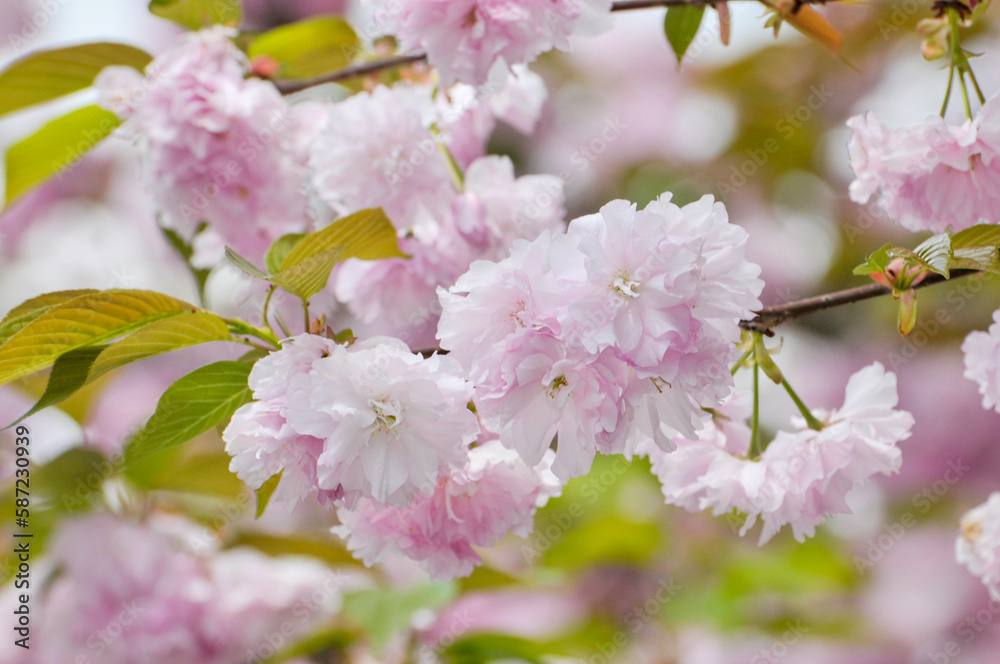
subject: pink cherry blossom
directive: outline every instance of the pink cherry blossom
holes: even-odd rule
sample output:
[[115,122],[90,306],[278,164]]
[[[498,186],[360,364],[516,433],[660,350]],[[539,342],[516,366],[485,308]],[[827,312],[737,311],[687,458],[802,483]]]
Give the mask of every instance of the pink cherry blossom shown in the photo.
[[348,503],[362,497],[397,507],[406,506],[416,494],[433,492],[440,473],[450,465],[462,465],[467,448],[480,431],[474,414],[466,408],[473,391],[463,376],[458,362],[446,356],[419,357],[400,340],[377,336],[349,347],[339,346],[311,364],[311,370],[289,376],[287,419],[294,431],[323,440],[323,451],[317,459],[317,478],[320,488],[342,491]]
[[574,34],[594,34],[610,26],[610,1],[603,0],[405,0],[400,3],[387,0],[367,0],[375,9],[375,20],[397,36],[405,49],[426,52],[430,63],[440,71],[443,85],[448,86],[457,81],[476,84],[486,81],[492,67],[500,60],[508,65],[531,62],[541,54],[555,48],[565,51],[571,50],[569,37]]
[[366,208],[382,207],[398,229],[405,230],[421,224],[434,223],[454,193],[447,162],[429,128],[433,112],[429,88],[401,85],[391,88],[378,86],[371,93],[361,92],[329,107],[329,116],[312,148],[309,163],[314,172],[314,180],[319,196],[342,214]]
[[401,556],[415,560],[436,580],[466,576],[483,561],[473,547],[491,547],[509,532],[525,538],[532,532],[534,512],[560,491],[561,486],[549,469],[553,455],[550,451],[537,466],[529,467],[513,452],[492,439],[471,449],[465,467],[455,467],[438,481],[433,493],[418,496],[404,508],[383,507],[363,499],[354,509],[340,508],[337,513],[342,524],[332,531],[346,539],[350,550],[369,566],[387,559]]
[[923,123],[894,130],[887,128],[871,113],[851,118],[847,124],[854,132],[848,147],[852,167],[857,178],[850,185],[851,199],[864,205],[875,195],[878,204],[904,227],[914,231],[929,230],[943,233],[949,226],[954,230],[961,230],[981,222],[1000,222],[1000,115],[1000,100],[995,97],[986,102],[975,117],[956,127],[949,125],[939,116],[931,116]]
[[547,89],[542,78],[523,65],[514,65],[509,75],[504,75],[502,81],[490,81],[479,87],[463,84],[456,84],[437,96],[435,100],[440,108],[437,124],[447,141],[450,152],[461,168],[466,168],[476,159],[485,155],[487,143],[499,119],[522,134],[531,134],[534,130],[547,97]]
[[303,191],[307,183],[306,146],[316,121],[317,106],[290,107],[272,84],[258,79],[246,79],[247,59],[230,40],[233,31],[218,27],[183,36],[179,44],[150,63],[145,80],[125,73],[119,68],[108,69],[95,82],[105,104],[126,120],[121,133],[139,143],[146,182],[161,223],[190,239],[201,222],[209,223],[209,231],[196,237],[196,262],[201,266],[211,266],[223,258],[220,249],[226,242],[250,258],[259,260],[271,242],[285,233],[307,230],[307,199]]
[[764,544],[785,525],[790,525],[798,541],[814,534],[815,528],[830,514],[851,513],[844,498],[854,485],[876,475],[897,473],[902,460],[897,444],[909,437],[914,418],[908,413],[897,409],[896,377],[876,362],[854,374],[848,382],[843,406],[828,413],[819,409],[812,412],[825,426],[820,432],[809,429],[796,417],[797,432],[779,431],[758,459],[748,458],[751,432],[745,421],[749,413],[749,395],[739,395],[729,400],[694,439],[678,438],[675,452],[665,453],[649,441],[639,448],[650,456],[654,472],[660,480],[666,501],[692,511],[710,509],[717,516],[739,510],[748,516],[739,533],[743,536],[760,518],[764,524],[759,543]]
[[321,500],[330,500],[336,492],[318,489],[317,460],[323,451],[323,441],[317,437],[301,434],[288,421],[288,390],[293,377],[310,371],[315,361],[331,353],[338,347],[336,343],[320,336],[303,334],[284,342],[282,349],[258,361],[251,371],[248,382],[256,400],[237,409],[222,436],[228,453],[233,457],[229,469],[255,490],[279,471],[283,475],[271,499],[275,502],[286,502],[291,509],[299,499],[315,491]]
[[989,590],[994,599],[1000,602],[1000,491],[991,494],[987,501],[966,513],[961,520],[961,533],[956,542],[955,548],[957,561],[963,565],[974,575],[980,578]]
[[507,252],[512,241],[519,238],[535,239],[542,231],[560,229],[564,215],[562,182],[554,176],[532,175],[515,178],[512,164],[507,157],[484,157],[475,161],[467,171],[463,192],[456,194],[452,188],[449,205],[434,216],[429,216],[412,229],[412,236],[400,238],[400,246],[411,258],[382,260],[377,262],[350,260],[339,267],[334,280],[334,293],[358,320],[350,325],[358,335],[384,334],[399,337],[415,348],[436,346],[434,332],[439,313],[436,288],[451,286],[475,259],[499,258]]
[[497,263],[478,262],[447,292],[440,292],[443,313],[438,331],[442,345],[463,363],[476,387],[476,403],[487,427],[534,464],[558,431],[560,444],[553,471],[562,478],[586,472],[595,452],[631,454],[643,435],[651,436],[662,449],[670,448],[669,438],[679,432],[692,436],[705,418],[704,409],[716,406],[733,388],[728,365],[739,337],[738,322],[759,305],[759,268],[744,259],[745,232],[729,224],[723,207],[708,198],[680,209],[664,197],[639,213],[628,201],[613,201],[596,214],[572,221],[566,234],[544,233],[532,243],[515,243],[509,257]]
[[986,332],[978,331],[971,332],[966,338],[962,346],[965,365],[965,376],[976,383],[982,396],[982,406],[986,409],[993,409],[1000,413],[1000,309],[993,314],[994,322]]

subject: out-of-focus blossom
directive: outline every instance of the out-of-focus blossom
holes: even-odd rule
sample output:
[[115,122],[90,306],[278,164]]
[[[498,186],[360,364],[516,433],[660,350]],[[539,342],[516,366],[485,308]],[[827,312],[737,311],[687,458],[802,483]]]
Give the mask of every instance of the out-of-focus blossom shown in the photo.
[[760,518],[764,524],[759,543],[764,544],[787,523],[799,541],[812,534],[829,514],[851,513],[844,498],[854,485],[875,475],[897,473],[902,460],[897,444],[908,437],[914,420],[909,413],[897,409],[896,378],[876,362],[853,375],[846,386],[844,405],[828,413],[818,410],[813,413],[824,426],[821,432],[806,428],[804,421],[793,419],[799,430],[793,432],[779,431],[758,459],[749,459],[750,431],[746,425],[747,405],[743,399],[732,399],[694,439],[677,439],[678,450],[666,454],[648,441],[642,448],[650,457],[654,472],[662,483],[666,501],[692,511],[710,509],[717,516],[738,510],[748,515],[740,534],[745,534]]
[[337,511],[342,524],[332,531],[347,540],[349,548],[369,566],[391,557],[403,556],[417,561],[436,580],[466,576],[483,561],[473,547],[491,547],[510,532],[525,538],[532,532],[535,510],[560,491],[561,485],[550,471],[552,452],[536,467],[528,467],[517,454],[492,440],[473,448],[464,467],[454,469],[439,480],[433,493],[418,496],[405,508],[381,507],[364,499],[353,509],[342,508]]
[[1000,223],[1000,98],[994,97],[986,102],[975,117],[959,126],[949,126],[940,116],[930,116],[924,123],[893,130],[886,127],[871,113],[851,118],[847,124],[854,132],[848,147],[851,164],[857,178],[849,186],[852,200],[864,204],[874,196],[881,208],[909,230],[943,232],[950,226],[955,230],[965,229],[980,222]]
[[555,48],[568,52],[571,46],[569,37],[574,34],[595,34],[610,26],[610,2],[606,0],[511,0],[500,2],[493,0],[405,0],[401,3],[388,0],[367,0],[374,8],[376,21],[399,38],[404,49],[427,52],[429,63],[438,69],[444,85],[449,86],[457,81],[476,84],[486,81],[492,67],[499,61],[504,66],[530,62],[543,53]]
[[139,144],[148,188],[162,223],[190,239],[203,221],[209,223],[209,230],[195,237],[196,264],[209,267],[222,258],[221,247],[227,243],[249,257],[259,259],[272,241],[285,233],[305,231],[307,224],[307,199],[303,190],[307,183],[307,144],[316,124],[317,106],[290,107],[271,83],[244,77],[249,63],[231,41],[231,31],[218,27],[183,36],[179,44],[150,63],[144,79],[121,68],[107,68],[95,83],[105,104],[125,120],[123,132]]
[[995,492],[982,504],[966,513],[961,520],[961,533],[956,541],[956,556],[959,563],[966,566],[971,573],[980,578],[995,599],[1000,600],[1000,492]]
[[504,122],[523,134],[532,134],[539,119],[548,93],[543,79],[523,65],[515,65],[502,82],[489,81],[480,88],[465,84],[457,84],[439,94],[437,98],[439,109],[438,125],[447,142],[450,152],[460,167],[465,168],[475,160],[485,154],[487,143],[496,125],[497,120]]
[[295,626],[286,637],[304,636],[312,627],[329,618],[338,605],[343,579],[318,563],[305,559],[276,560],[254,551],[239,549],[196,556],[184,542],[198,531],[187,523],[157,516],[141,525],[100,514],[64,524],[53,542],[50,561],[56,573],[38,591],[45,600],[32,605],[32,635],[29,661],[33,664],[61,664],[86,659],[108,664],[181,663],[237,664],[266,645],[265,637],[287,623]]
[[476,387],[476,403],[488,428],[499,433],[503,443],[518,450],[530,465],[537,462],[557,431],[560,443],[553,471],[563,478],[587,472],[595,452],[631,454],[636,438],[631,432],[633,421],[663,448],[669,447],[668,436],[681,431],[692,437],[705,412],[727,396],[733,383],[727,366],[739,334],[737,323],[759,304],[759,268],[744,260],[745,233],[728,223],[723,207],[708,198],[680,209],[664,197],[639,212],[626,201],[611,202],[597,214],[572,221],[567,234],[545,233],[532,243],[516,243],[509,257],[497,263],[476,262],[451,290],[440,294],[444,313],[438,330],[441,343],[463,363]]
[[513,241],[517,239],[534,239],[545,231],[560,232],[565,215],[562,183],[557,177],[550,175],[529,175],[515,178],[513,164],[508,157],[489,156],[475,160],[465,172],[464,191],[453,200],[451,206],[455,227],[458,233],[474,250],[476,258],[498,260],[506,256]]
[[965,366],[965,377],[974,381],[978,386],[979,392],[982,396],[982,406],[986,409],[993,409],[1000,413],[1000,309],[992,315],[994,322],[986,332],[974,331],[967,336],[962,346]]

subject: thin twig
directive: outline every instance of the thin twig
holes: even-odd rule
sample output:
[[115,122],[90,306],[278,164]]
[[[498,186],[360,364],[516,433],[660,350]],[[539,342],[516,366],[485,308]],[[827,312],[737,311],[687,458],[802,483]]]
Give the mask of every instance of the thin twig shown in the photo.
[[[273,81],[282,94],[290,94],[323,84],[364,76],[385,70],[425,61],[427,56],[423,53],[398,56],[353,65],[320,77],[303,81]],[[661,7],[692,6],[711,6],[722,0],[621,0],[612,3],[611,11],[616,12]],[[826,0],[805,0],[804,4],[820,4]]]
[[[766,308],[759,311],[754,319],[740,321],[740,327],[746,330],[758,332],[773,337],[775,327],[788,320],[819,311],[892,293],[892,289],[873,283],[867,285],[812,297],[781,305]],[[931,274],[913,288],[919,288],[959,278],[980,272],[976,270],[952,270],[950,280],[938,274]]]

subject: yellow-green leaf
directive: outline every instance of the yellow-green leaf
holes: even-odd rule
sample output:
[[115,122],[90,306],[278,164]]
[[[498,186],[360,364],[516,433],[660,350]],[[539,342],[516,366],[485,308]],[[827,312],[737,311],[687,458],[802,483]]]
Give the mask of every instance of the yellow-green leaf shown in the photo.
[[355,59],[360,48],[360,41],[351,26],[341,18],[332,16],[320,16],[275,28],[256,37],[247,50],[249,57],[267,56],[277,61],[280,67],[277,77],[288,79],[304,79],[317,77],[348,65]]
[[8,339],[0,348],[0,385],[52,365],[60,355],[81,347],[108,342],[128,334],[144,326],[164,318],[197,311],[194,306],[169,296],[149,291],[133,290],[111,290],[87,294],[71,299],[41,315]]
[[151,323],[111,346],[98,356],[91,369],[88,381],[93,380],[107,372],[138,360],[206,342],[231,340],[232,336],[226,322],[215,314],[200,311],[191,313],[184,313]]
[[242,21],[243,11],[240,0],[151,0],[148,7],[150,12],[156,16],[172,21],[190,30],[198,30],[205,27],[217,24],[238,27]]
[[51,121],[32,135],[11,146],[6,155],[6,200],[7,204],[49,178],[64,171],[73,165],[119,126],[120,121],[116,115],[97,106],[88,106]]
[[117,65],[130,66],[141,71],[151,62],[152,56],[142,50],[125,44],[101,42],[35,52],[14,62],[0,74],[0,115],[56,99],[68,94],[90,87],[100,71],[108,66]]
[[0,346],[11,337],[41,315],[66,302],[79,296],[99,292],[92,289],[84,289],[80,290],[72,290],[49,293],[30,299],[11,310],[0,322]]
[[264,260],[266,269],[272,274],[279,272],[282,264],[286,256],[305,235],[304,233],[292,233],[281,236],[273,242],[266,253]]
[[285,270],[323,251],[336,247],[345,248],[339,259],[356,258],[367,260],[374,260],[393,257],[406,257],[398,247],[396,229],[380,207],[361,211],[338,220],[326,227],[302,238],[285,258],[281,267]]
[[265,511],[269,501],[281,480],[283,471],[280,471],[267,480],[255,491],[256,499],[256,505],[255,518],[259,519]]
[[285,269],[270,277],[270,281],[292,294],[302,299],[307,300],[321,291],[327,284],[330,274],[343,252],[343,247],[335,247],[315,254]]

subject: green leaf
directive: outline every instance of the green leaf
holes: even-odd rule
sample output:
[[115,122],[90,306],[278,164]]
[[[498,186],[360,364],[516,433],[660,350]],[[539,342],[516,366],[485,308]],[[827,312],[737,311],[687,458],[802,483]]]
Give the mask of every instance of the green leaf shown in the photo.
[[290,233],[280,237],[272,243],[267,252],[264,259],[265,263],[265,267],[270,274],[274,274],[280,271],[282,262],[288,254],[305,235],[304,233]]
[[950,269],[967,269],[983,271],[994,273],[1000,273],[1000,250],[993,246],[984,246],[980,247],[968,247],[954,250],[954,256],[949,265]]
[[271,497],[279,484],[282,476],[283,471],[280,471],[267,480],[255,491],[256,501],[255,519],[259,519],[263,514]]
[[81,289],[56,292],[45,294],[29,300],[11,310],[0,323],[0,345],[4,344],[11,337],[39,317],[56,307],[80,296],[100,292],[93,289]]
[[[190,272],[195,280],[200,296],[204,301],[204,292],[211,269],[203,268],[196,268],[190,264],[191,259],[194,253],[194,249],[192,245],[172,229],[160,226],[161,232],[170,245],[184,260],[187,264]],[[192,240],[203,231],[207,227],[207,223],[201,222],[195,229]]]
[[235,266],[249,276],[264,280],[269,280],[269,275],[265,273],[255,266],[248,260],[237,253],[228,246],[225,249],[225,255]]
[[439,655],[446,664],[481,664],[496,661],[512,662],[519,661],[540,664],[547,660],[549,655],[565,654],[551,647],[525,639],[504,634],[485,634],[481,633],[461,638],[445,648]]
[[270,281],[292,294],[302,299],[307,300],[318,293],[326,286],[331,272],[344,251],[342,247],[335,247],[317,253],[294,265],[285,269],[270,277]]
[[942,233],[929,238],[916,247],[913,251],[913,257],[930,270],[949,279],[949,268],[953,255],[951,239],[948,233]]
[[362,590],[344,595],[342,609],[344,614],[361,624],[369,634],[373,650],[378,655],[392,636],[408,627],[414,613],[422,608],[439,608],[452,600],[457,587],[452,583],[436,583],[401,592],[382,589]]
[[0,348],[0,384],[6,383],[52,365],[61,354],[86,346],[103,343],[126,335],[142,327],[166,318],[198,311],[194,306],[169,296],[149,291],[133,290],[110,290],[102,292],[89,293],[70,299],[46,311],[8,339]]
[[153,57],[142,50],[125,44],[100,42],[42,51],[32,53],[12,63],[0,75],[0,116],[11,112],[56,99],[71,93],[90,87],[96,77],[105,67],[115,65],[130,66],[142,72],[151,61]]
[[95,360],[107,348],[105,344],[79,348],[63,354],[55,361],[44,393],[29,411],[8,426],[13,426],[42,409],[60,402],[66,399],[88,382],[91,369]]
[[97,106],[88,106],[51,121],[32,135],[16,143],[9,148],[6,155],[6,205],[49,178],[64,171],[79,161],[86,153],[114,131],[121,123],[116,115]]
[[285,270],[321,252],[336,247],[344,247],[341,259],[354,258],[365,260],[375,260],[394,257],[406,258],[398,246],[396,229],[380,207],[361,211],[338,220],[318,231],[305,235],[285,258],[281,266]]
[[156,16],[172,21],[190,30],[198,30],[204,27],[219,24],[237,27],[242,23],[243,11],[240,0],[151,0],[149,4],[149,11]]
[[360,41],[351,26],[341,18],[332,16],[319,16],[279,27],[257,36],[249,46],[247,52],[250,57],[267,56],[277,61],[280,67],[277,77],[287,79],[305,79],[317,77],[351,64],[361,48]]
[[954,249],[973,247],[993,246],[994,247],[1000,246],[1000,225],[992,224],[979,224],[958,232],[953,235],[951,239],[951,244]]
[[238,408],[251,400],[252,394],[247,383],[252,364],[238,361],[220,361],[198,369],[175,382],[161,397],[154,413],[145,426],[131,442],[126,451],[126,463],[130,464],[151,453],[178,445],[229,421]]
[[879,273],[883,272],[890,262],[889,252],[892,248],[892,244],[886,244],[867,258],[866,262],[854,268],[853,274],[857,276],[864,276],[870,274]]
[[677,58],[679,67],[685,53],[693,41],[700,27],[705,10],[705,5],[693,6],[673,6],[668,8],[665,18],[664,27],[666,36]]

